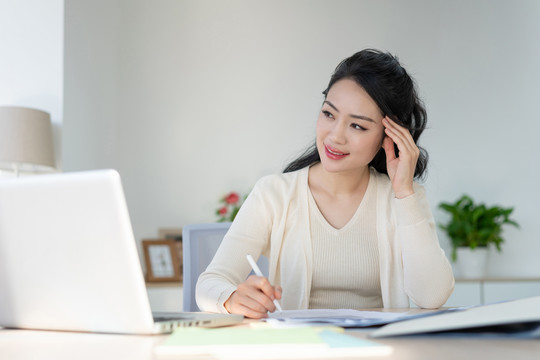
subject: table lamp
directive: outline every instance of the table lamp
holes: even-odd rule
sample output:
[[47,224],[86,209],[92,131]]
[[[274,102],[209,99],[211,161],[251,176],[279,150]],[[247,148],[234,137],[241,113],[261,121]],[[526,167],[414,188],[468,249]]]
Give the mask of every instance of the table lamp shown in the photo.
[[55,160],[51,120],[49,114],[43,111],[29,108],[12,106],[0,106],[0,169],[9,169],[14,171],[17,178],[20,171],[37,172],[49,171],[55,168]]

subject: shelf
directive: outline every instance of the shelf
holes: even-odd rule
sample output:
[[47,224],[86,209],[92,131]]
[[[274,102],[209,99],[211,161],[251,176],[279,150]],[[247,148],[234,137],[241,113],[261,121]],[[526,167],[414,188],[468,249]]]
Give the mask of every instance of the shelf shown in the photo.
[[521,278],[515,277],[511,277],[507,278],[503,277],[498,277],[494,278],[456,278],[455,281],[458,282],[540,282],[540,278],[526,277]]
[[165,282],[146,282],[146,286],[147,288],[166,287],[182,287],[182,282],[174,281],[169,281]]

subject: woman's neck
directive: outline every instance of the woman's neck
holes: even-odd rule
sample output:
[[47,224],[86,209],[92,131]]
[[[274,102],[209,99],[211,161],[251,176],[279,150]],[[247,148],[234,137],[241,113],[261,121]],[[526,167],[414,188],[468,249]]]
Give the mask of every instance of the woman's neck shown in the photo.
[[319,163],[311,167],[309,175],[309,184],[310,188],[315,187],[320,190],[323,189],[329,195],[336,197],[349,196],[360,193],[364,193],[369,181],[370,174],[369,167],[362,168],[357,171],[345,172],[329,172],[325,170],[321,163]]

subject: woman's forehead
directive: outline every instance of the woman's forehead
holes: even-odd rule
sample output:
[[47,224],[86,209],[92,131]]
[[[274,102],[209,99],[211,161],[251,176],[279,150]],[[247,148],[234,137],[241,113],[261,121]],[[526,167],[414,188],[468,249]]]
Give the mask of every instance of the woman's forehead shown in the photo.
[[353,80],[349,79],[342,79],[333,84],[327,93],[326,100],[334,105],[339,112],[343,112],[351,114],[363,115],[375,118],[375,120],[382,120],[383,114],[381,110],[376,103],[366,91],[363,87],[358,84]]

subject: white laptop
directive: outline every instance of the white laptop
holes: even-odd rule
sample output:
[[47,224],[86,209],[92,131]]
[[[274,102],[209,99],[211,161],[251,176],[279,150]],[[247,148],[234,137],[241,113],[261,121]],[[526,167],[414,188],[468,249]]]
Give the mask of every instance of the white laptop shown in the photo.
[[181,326],[221,326],[242,322],[242,315],[192,313],[166,313],[164,321],[155,321],[151,310],[119,174],[113,170],[98,170],[85,172],[42,175],[12,179],[0,179],[0,327],[133,334],[151,334],[171,332],[175,328]]

